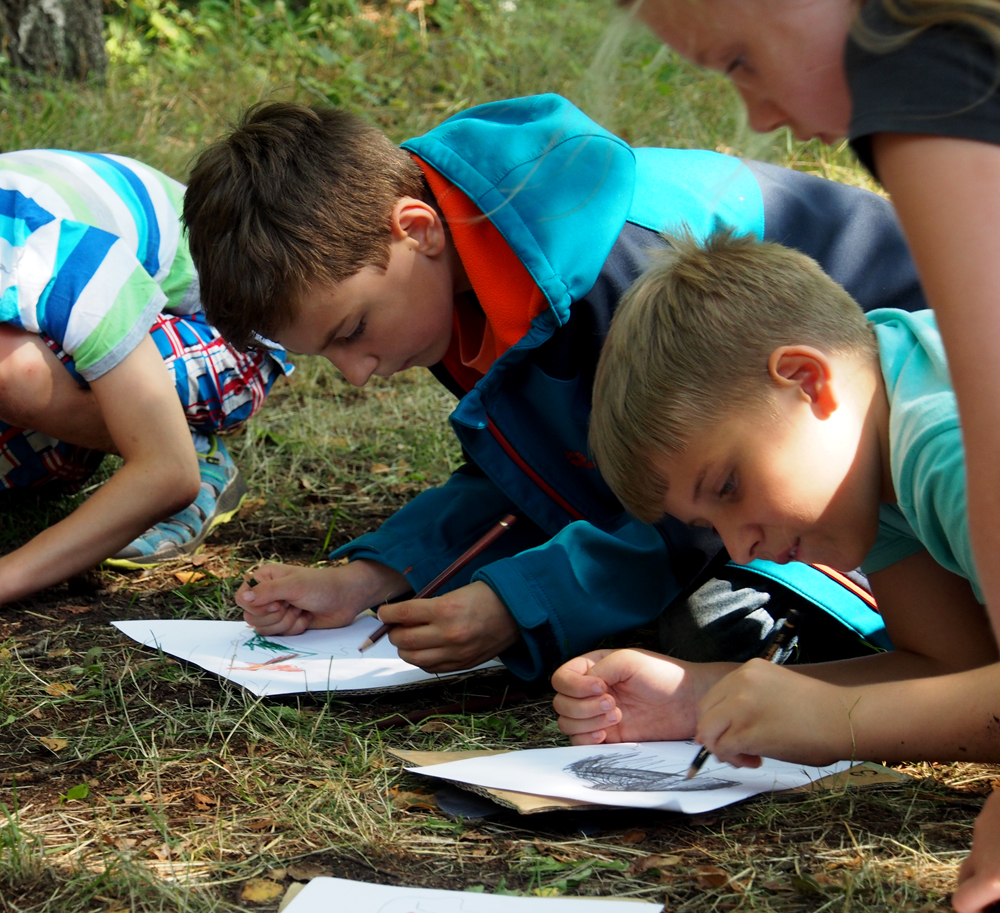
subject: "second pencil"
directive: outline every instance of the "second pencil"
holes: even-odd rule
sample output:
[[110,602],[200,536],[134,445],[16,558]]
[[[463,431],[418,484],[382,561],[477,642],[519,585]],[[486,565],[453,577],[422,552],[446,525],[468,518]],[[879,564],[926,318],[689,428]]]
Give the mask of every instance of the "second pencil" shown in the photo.
[[[516,522],[517,517],[513,514],[508,514],[492,527],[472,546],[450,565],[411,598],[416,599],[428,598],[433,595],[436,591],[483,551]],[[359,647],[359,652],[363,652],[369,648],[388,633],[392,626],[387,624],[381,624]]]

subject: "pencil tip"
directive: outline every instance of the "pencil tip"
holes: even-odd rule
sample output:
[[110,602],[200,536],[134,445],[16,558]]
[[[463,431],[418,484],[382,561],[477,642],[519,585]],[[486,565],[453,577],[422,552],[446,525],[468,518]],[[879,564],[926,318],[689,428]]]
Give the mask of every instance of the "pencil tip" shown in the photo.
[[696,775],[698,771],[698,767],[695,765],[691,765],[688,769],[685,775],[685,780],[690,780]]
[[364,642],[360,645],[358,649],[360,653],[364,652],[373,645],[374,642],[369,638],[366,638]]

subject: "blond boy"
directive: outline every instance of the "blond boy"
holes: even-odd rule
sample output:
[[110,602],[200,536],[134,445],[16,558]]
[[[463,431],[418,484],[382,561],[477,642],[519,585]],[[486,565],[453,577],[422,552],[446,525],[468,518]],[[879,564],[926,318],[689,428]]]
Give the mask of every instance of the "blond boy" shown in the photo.
[[[761,755],[805,763],[824,763],[842,758],[987,760],[999,758],[1000,666],[979,591],[967,533],[961,435],[941,342],[931,312],[873,311],[866,317],[846,292],[803,255],[776,245],[720,234],[700,245],[688,238],[673,238],[672,248],[632,289],[616,315],[596,375],[590,440],[603,475],[628,509],[645,521],[667,512],[689,525],[715,528],[735,561],[798,561],[867,571],[895,651],[850,660],[785,668],[763,662],[691,664],[640,651],[599,651],[569,661],[553,677],[561,728],[578,743],[695,737],[721,759],[739,765],[757,764]],[[640,350],[628,342],[637,337],[648,341]]]

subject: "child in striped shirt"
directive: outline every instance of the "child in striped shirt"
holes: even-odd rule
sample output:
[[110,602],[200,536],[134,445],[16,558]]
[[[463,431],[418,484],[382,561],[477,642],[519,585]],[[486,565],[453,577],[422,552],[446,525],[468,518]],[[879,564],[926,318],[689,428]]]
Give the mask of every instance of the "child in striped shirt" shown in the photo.
[[149,167],[121,156],[29,149],[0,155],[0,505],[10,506],[16,488],[60,492],[78,487],[110,452],[120,454],[125,464],[76,510],[0,560],[0,606],[57,582],[102,561],[119,566],[147,566],[195,550],[214,526],[232,516],[247,490],[216,432],[241,423],[257,409],[276,378],[291,369],[281,352],[240,353],[227,345],[201,314],[197,280],[179,218],[184,186]]

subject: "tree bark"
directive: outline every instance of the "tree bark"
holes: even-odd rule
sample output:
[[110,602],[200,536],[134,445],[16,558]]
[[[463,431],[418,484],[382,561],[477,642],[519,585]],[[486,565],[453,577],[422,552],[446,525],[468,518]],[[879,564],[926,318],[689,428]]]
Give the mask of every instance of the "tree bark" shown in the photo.
[[0,51],[15,69],[39,75],[49,75],[72,79],[104,79],[107,61],[103,35],[102,0],[0,0]]

